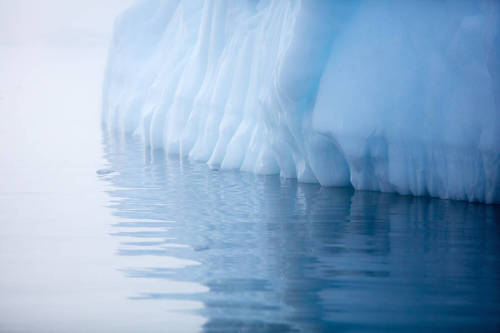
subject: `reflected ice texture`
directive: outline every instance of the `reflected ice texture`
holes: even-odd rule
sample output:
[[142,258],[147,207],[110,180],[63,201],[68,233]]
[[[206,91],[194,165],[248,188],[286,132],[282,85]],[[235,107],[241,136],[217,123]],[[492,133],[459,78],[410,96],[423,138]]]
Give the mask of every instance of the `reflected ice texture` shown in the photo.
[[112,236],[121,238],[118,256],[158,256],[166,261],[180,260],[180,267],[122,267],[123,274],[132,279],[163,279],[194,282],[206,287],[206,292],[165,293],[161,291],[126,295],[132,301],[176,299],[201,301],[205,306],[198,312],[207,319],[202,329],[207,332],[313,332],[381,330],[474,329],[497,331],[500,327],[500,231],[498,206],[358,191],[348,188],[328,188],[313,184],[302,184],[275,176],[260,176],[232,171],[209,169],[206,165],[164,155],[161,151],[148,151],[135,138],[104,137],[104,156],[110,165],[97,176],[112,185],[110,209],[124,221],[114,225]]

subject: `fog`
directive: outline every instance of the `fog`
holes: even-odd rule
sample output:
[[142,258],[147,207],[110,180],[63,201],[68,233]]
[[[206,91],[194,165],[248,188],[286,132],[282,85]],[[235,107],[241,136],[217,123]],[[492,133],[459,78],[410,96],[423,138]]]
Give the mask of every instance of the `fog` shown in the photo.
[[92,0],[84,1],[46,0],[42,1],[32,0],[0,0],[0,42],[5,43],[17,43],[59,41],[73,42],[78,39],[91,37],[100,43],[107,43],[112,29],[113,19],[119,11],[128,6],[134,0],[108,0],[104,1]]
[[[0,160],[3,171],[0,177],[0,184],[4,190],[8,188],[18,190],[29,189],[37,185],[28,178],[44,179],[40,175],[48,166],[61,165],[80,167],[96,161],[88,158],[88,154],[99,154],[99,117],[102,79],[109,41],[115,16],[132,1],[36,1],[32,0],[10,1],[1,0],[0,5],[0,111],[2,119],[0,123]],[[36,168],[37,172],[24,173],[21,168]]]
[[[480,329],[498,327],[499,297],[497,291],[499,265],[498,216],[496,206],[323,187],[275,177],[212,169],[204,164],[165,156],[161,151],[147,150],[140,141],[123,136],[102,135],[100,119],[104,71],[114,19],[132,0],[0,0],[0,332],[116,332],[253,331],[304,327],[304,331],[411,329],[441,328]],[[131,90],[115,95],[120,102],[136,101],[129,98],[148,85],[130,85]],[[137,48],[149,33],[129,27],[126,31],[137,33]],[[126,54],[115,52],[116,59],[126,61]],[[125,61],[120,62],[126,70],[134,69]],[[162,55],[153,58],[166,65]],[[158,74],[158,67],[152,67],[150,73]],[[169,44],[162,51],[172,54]],[[287,69],[299,68],[292,61]],[[145,55],[151,50],[139,48]]]
[[[115,256],[117,245],[109,237],[110,225],[118,221],[105,207],[108,203],[105,186],[97,179],[96,170],[103,167],[100,126],[101,87],[108,46],[115,16],[132,2],[127,0],[88,1],[44,0],[0,0],[0,149],[0,273],[0,331],[74,332],[79,331],[135,331],[142,329],[153,331],[162,327],[159,323],[171,322],[174,315],[165,314],[165,307],[128,301],[126,297],[133,290],[170,286],[169,282],[153,282],[125,279],[118,270],[124,261]],[[186,322],[186,327],[199,325],[199,321],[174,316]],[[160,318],[152,321],[146,314]],[[148,259],[140,258],[141,262],[148,263]],[[134,318],[126,322],[122,318]]]

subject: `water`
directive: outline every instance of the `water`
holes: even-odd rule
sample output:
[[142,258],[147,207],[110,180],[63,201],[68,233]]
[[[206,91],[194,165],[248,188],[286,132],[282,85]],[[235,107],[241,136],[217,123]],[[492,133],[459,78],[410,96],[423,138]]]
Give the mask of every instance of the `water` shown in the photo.
[[[205,318],[191,311],[178,312],[178,308],[197,309],[202,306],[201,302],[186,300],[155,302],[134,302],[127,297],[142,290],[204,290],[203,285],[163,280],[128,279],[120,269],[134,264],[134,258],[115,255],[120,239],[109,235],[114,232],[112,225],[124,220],[112,215],[108,208],[109,198],[105,191],[112,187],[99,179],[95,171],[103,168],[100,125],[100,95],[107,45],[106,41],[97,45],[87,45],[85,33],[76,36],[72,45],[37,43],[2,43],[0,38],[0,319],[0,332],[195,332],[200,330]],[[157,264],[155,257],[137,257],[137,263],[153,266]],[[95,21],[84,21],[91,25],[98,24],[103,2],[93,1],[97,12]],[[58,16],[74,20],[75,16],[66,15],[56,6]],[[41,12],[32,9],[34,4],[25,6],[39,17]],[[30,29],[36,30],[38,26],[28,19]],[[92,6],[86,1],[80,4],[88,9]],[[43,3],[47,7],[54,9],[54,4]],[[7,10],[4,16],[16,14]],[[116,1],[126,6],[126,1]]]
[[[54,43],[0,44],[0,266],[0,332],[239,332],[404,330],[415,331],[426,329],[499,331],[500,224],[499,207],[340,189],[324,188],[275,177],[263,177],[237,172],[211,170],[204,164],[192,163],[145,150],[133,139],[106,137],[102,143],[99,124],[100,92],[107,45],[69,45]],[[29,19],[20,20],[5,11],[12,22],[31,22],[22,28],[43,31]],[[92,18],[104,15],[100,5],[86,15]],[[63,20],[75,17],[58,11]],[[58,40],[68,35],[62,26]],[[84,34],[73,41],[93,39]],[[95,21],[82,20],[96,30]]]
[[239,172],[212,170],[205,165],[164,155],[161,151],[147,151],[136,139],[111,136],[104,139],[104,156],[108,163],[96,176],[109,185],[110,209],[121,220],[113,225],[111,235],[120,241],[115,255],[127,258],[156,258],[155,265],[134,260],[135,265],[124,264],[119,269],[126,278],[151,281],[160,280],[192,283],[193,288],[169,290],[149,288],[124,294],[131,302],[141,302],[196,301],[203,305],[189,310],[205,318],[202,329],[207,332],[302,332],[415,330],[432,329],[497,331],[500,327],[500,210],[495,206],[358,191],[347,188],[328,188],[281,179],[275,176],[257,176]]

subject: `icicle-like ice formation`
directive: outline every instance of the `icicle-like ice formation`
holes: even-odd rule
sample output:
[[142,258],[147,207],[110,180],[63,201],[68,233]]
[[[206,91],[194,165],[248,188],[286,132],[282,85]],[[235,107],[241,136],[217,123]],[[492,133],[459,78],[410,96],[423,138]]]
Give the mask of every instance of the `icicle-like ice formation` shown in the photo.
[[263,174],[276,174],[331,186],[352,185],[356,188],[492,203],[500,203],[500,3],[496,1],[350,1],[290,0],[276,1],[186,0],[146,0],[138,3],[118,18],[111,47],[104,88],[103,120],[107,128],[141,135],[147,145],[226,169],[238,169]]

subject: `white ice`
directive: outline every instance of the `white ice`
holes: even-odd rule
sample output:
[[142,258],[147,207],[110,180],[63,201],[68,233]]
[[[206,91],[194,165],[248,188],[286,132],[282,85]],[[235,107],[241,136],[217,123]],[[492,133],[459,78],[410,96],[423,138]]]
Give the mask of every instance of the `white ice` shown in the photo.
[[116,21],[104,86],[103,120],[108,129],[141,135],[147,145],[225,169],[237,169],[262,174],[274,174],[329,186],[351,185],[355,188],[491,203],[500,203],[500,1],[318,1],[314,0],[262,1],[143,0],[124,12]]

